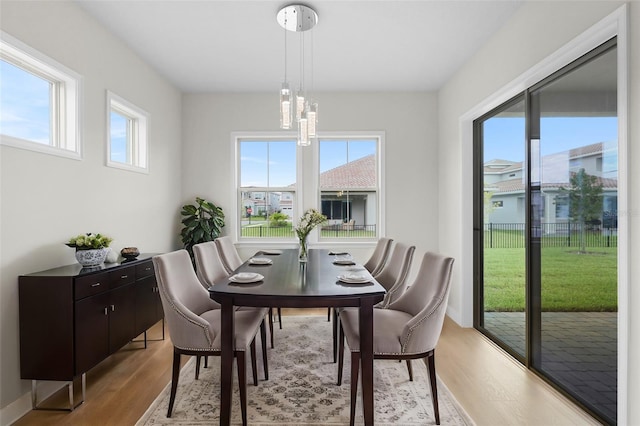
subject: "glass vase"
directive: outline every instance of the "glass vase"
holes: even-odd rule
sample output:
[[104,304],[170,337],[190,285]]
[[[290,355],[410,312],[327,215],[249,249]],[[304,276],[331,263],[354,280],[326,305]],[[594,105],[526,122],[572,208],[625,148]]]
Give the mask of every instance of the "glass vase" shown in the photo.
[[302,262],[307,262],[308,256],[307,250],[308,250],[306,237],[299,240],[300,245],[299,250],[299,261]]

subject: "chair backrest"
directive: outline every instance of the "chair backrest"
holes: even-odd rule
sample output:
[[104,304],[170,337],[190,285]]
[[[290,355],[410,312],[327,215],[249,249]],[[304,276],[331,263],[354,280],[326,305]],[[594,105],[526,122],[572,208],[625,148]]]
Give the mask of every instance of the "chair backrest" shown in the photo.
[[413,316],[405,325],[401,339],[402,353],[423,353],[434,349],[441,333],[447,306],[450,287],[450,281],[454,259],[428,251],[424,256],[417,276],[413,283],[399,299],[389,305],[387,309],[402,311]]
[[387,260],[389,255],[391,246],[393,239],[387,238],[380,238],[370,258],[363,265],[371,274],[375,276],[381,271]]
[[217,304],[211,299],[209,293],[203,288],[194,271],[190,256],[186,250],[177,251],[155,256],[153,260],[156,278],[163,307],[165,320],[169,329],[169,333],[174,346],[184,349],[212,349],[216,334],[207,321],[199,316],[203,313],[215,309]]
[[228,235],[223,237],[218,237],[215,241],[216,246],[218,247],[219,253],[226,270],[230,274],[236,269],[241,266],[243,262],[238,253],[230,237]]
[[224,265],[217,246],[213,240],[208,242],[200,243],[193,246],[193,250],[196,268],[196,273],[201,282],[202,285],[207,289],[222,280],[226,279],[229,275]]
[[403,294],[407,283],[407,279],[415,249],[415,246],[409,246],[403,243],[395,243],[389,259],[385,264],[381,271],[373,277],[387,290],[385,297],[379,306],[384,307],[396,300]]

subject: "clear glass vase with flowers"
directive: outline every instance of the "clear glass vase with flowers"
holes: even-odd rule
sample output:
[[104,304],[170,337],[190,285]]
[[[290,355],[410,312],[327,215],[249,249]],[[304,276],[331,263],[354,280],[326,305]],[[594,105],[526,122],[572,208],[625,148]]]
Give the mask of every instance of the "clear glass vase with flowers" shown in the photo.
[[296,234],[299,240],[300,245],[299,254],[299,258],[300,262],[307,262],[307,252],[308,248],[307,243],[307,238],[310,232],[317,226],[326,222],[327,218],[315,209],[307,209],[298,222],[298,224],[295,229]]

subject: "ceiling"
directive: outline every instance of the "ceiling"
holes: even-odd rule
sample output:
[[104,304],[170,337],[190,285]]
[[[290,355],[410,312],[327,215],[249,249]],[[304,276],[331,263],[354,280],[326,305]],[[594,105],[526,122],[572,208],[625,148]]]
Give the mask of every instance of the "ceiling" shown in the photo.
[[[313,0],[303,3],[314,8],[318,14],[318,23],[315,28],[304,33],[306,50],[305,83],[307,89],[315,91],[431,91],[439,89],[511,16],[525,0],[460,0],[364,1]],[[275,19],[279,8],[294,2],[279,1],[157,0],[75,0],[93,17],[127,44],[148,63],[184,92],[273,92],[279,89],[283,79],[285,66],[284,48],[285,32]],[[287,63],[288,79],[295,88],[299,83],[299,33],[287,32]]]

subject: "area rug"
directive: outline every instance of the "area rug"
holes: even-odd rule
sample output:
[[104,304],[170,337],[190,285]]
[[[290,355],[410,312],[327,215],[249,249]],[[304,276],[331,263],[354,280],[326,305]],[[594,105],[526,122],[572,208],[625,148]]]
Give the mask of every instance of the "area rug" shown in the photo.
[[[350,355],[346,352],[342,386],[337,386],[337,364],[333,363],[331,323],[322,316],[286,316],[283,322],[283,329],[275,329],[275,348],[268,351],[269,380],[265,382],[261,364],[260,342],[257,342],[259,386],[253,386],[250,363],[247,367],[247,402],[248,424],[253,425],[349,425],[350,387]],[[430,425],[435,423],[426,366],[421,360],[413,361],[414,381],[409,381],[406,363],[390,360],[374,360],[375,424],[380,425]],[[166,418],[170,389],[169,383],[136,425],[173,425],[192,426],[219,423],[219,357],[211,357],[209,367],[201,369],[199,380],[194,380],[195,363],[193,358],[182,368],[172,418]],[[474,425],[472,421],[456,401],[444,384],[438,378],[438,394],[441,425]],[[231,424],[241,424],[237,374],[234,370],[234,387]],[[361,397],[357,397],[356,424],[363,424]]]

